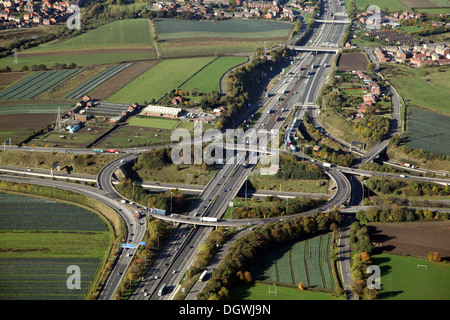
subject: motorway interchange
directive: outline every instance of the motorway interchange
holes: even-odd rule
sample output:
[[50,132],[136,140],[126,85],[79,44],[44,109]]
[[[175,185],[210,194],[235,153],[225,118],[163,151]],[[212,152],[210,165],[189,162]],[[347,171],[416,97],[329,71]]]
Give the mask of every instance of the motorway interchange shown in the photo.
[[[157,217],[178,223],[177,227],[131,295],[131,300],[167,300],[172,298],[176,291],[181,278],[192,262],[198,249],[214,226],[221,225],[229,226],[247,224],[259,225],[273,220],[231,221],[219,221],[215,223],[201,223],[200,217],[214,217],[220,219],[249,176],[256,169],[253,164],[245,164],[250,152],[238,149],[233,163],[224,163],[220,169],[203,190],[188,216],[179,217],[163,216]],[[306,111],[319,127],[317,116],[318,108],[315,104],[319,90],[326,81],[331,72],[330,67],[335,57],[335,51],[326,52],[305,51],[305,45],[302,49],[290,65],[286,65],[284,70],[276,83],[268,90],[261,86],[261,99],[240,119],[235,121],[235,127],[242,123],[257,110],[263,109],[261,116],[252,126],[257,130],[280,130],[283,126],[294,129]],[[135,210],[139,208],[123,204],[119,200],[123,197],[116,191],[111,178],[114,172],[128,162],[133,161],[146,149],[132,149],[122,157],[111,162],[99,172],[96,183],[103,188],[97,189],[51,180],[35,179],[33,183],[71,190],[88,195],[105,203],[112,208],[122,217],[127,228],[127,236],[123,242],[134,246],[122,249],[98,299],[107,300],[114,299],[115,292],[132,260],[145,233],[147,220],[143,218],[136,218]],[[358,205],[362,198],[361,184],[356,176],[376,174],[372,172],[363,172],[357,168],[325,167],[317,162],[334,181],[337,187],[335,193],[326,204],[309,212],[303,212],[302,215],[310,214],[319,210],[327,210],[345,203],[349,205]],[[337,48],[346,27],[345,23],[318,23],[306,47]],[[336,13],[345,12],[345,6],[338,5],[339,1],[324,2],[323,19],[331,19],[327,12],[332,12],[336,20],[340,18]],[[9,176],[2,174],[0,179],[24,182],[31,182],[27,177]],[[369,162],[386,147],[383,143],[370,154]],[[349,274],[349,264],[347,259],[341,266],[341,274]],[[446,184],[450,183],[447,179],[426,178],[430,181]],[[307,159],[301,152],[294,150],[296,157]],[[344,286],[348,294],[349,280],[344,278]],[[284,123],[291,113],[292,123]],[[267,152],[286,152],[268,149]],[[424,180],[423,176],[413,178]],[[257,141],[249,141],[250,146]],[[84,149],[79,152],[90,152]]]

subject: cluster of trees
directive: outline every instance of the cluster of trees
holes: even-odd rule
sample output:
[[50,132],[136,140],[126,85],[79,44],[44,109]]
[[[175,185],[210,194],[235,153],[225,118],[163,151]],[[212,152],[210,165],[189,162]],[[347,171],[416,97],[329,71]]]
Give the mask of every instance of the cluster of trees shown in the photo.
[[356,213],[356,217],[361,223],[380,222],[387,222],[418,221],[441,220],[446,220],[450,219],[450,212],[434,212],[428,209],[420,209],[412,210],[405,207],[394,204],[395,205],[389,206],[378,207],[374,206],[369,208],[365,210],[361,210]]
[[264,57],[256,56],[248,63],[231,71],[226,81],[227,95],[221,98],[220,104],[227,107],[226,109],[218,119],[217,123],[221,123],[219,129],[229,127],[232,125],[232,121],[249,106],[250,99],[255,93],[262,80],[266,77],[263,75],[272,73],[271,68],[273,70],[279,67],[282,63],[291,54],[289,49],[281,47],[270,52],[271,59],[270,60]]
[[278,178],[286,180],[294,179],[315,180],[324,179],[328,179],[328,177],[317,165],[310,163],[306,161],[300,161],[293,155],[281,155],[279,159],[279,169],[275,176]]
[[402,194],[406,196],[446,196],[450,195],[450,186],[447,185],[445,186],[438,184],[427,182],[418,181],[410,182],[404,180],[398,179],[390,179],[375,177],[370,177],[366,182],[366,186],[371,190],[377,193],[388,194]]
[[252,201],[249,206],[244,205],[233,208],[232,218],[235,219],[269,218],[274,217],[294,214],[310,210],[326,202],[326,199],[300,198],[297,197],[289,200],[281,200],[279,197],[267,196],[264,202],[270,202],[271,206],[259,205],[254,206]]
[[351,290],[360,297],[365,297],[371,300],[375,299],[378,293],[377,289],[369,289],[367,286],[367,277],[368,279],[367,269],[371,264],[370,255],[373,249],[373,246],[370,239],[367,227],[356,221],[351,226],[350,230],[349,243],[357,252],[352,257],[351,276],[352,282],[350,286]]
[[354,123],[354,131],[359,134],[360,138],[366,138],[370,139],[374,141],[380,141],[388,134],[390,126],[391,119],[375,115],[375,110],[373,110],[373,113],[370,112],[370,108],[369,108],[369,113],[363,118],[359,121]]
[[228,298],[229,290],[233,285],[241,282],[242,277],[257,260],[260,255],[265,253],[272,248],[294,241],[300,241],[321,233],[337,230],[342,221],[342,215],[337,209],[330,212],[319,212],[310,216],[302,216],[292,219],[288,219],[275,223],[269,223],[263,226],[258,227],[248,234],[243,236],[235,241],[232,245],[223,261],[220,265],[213,273],[211,278],[208,282],[203,291],[196,297],[201,300],[222,300]]
[[168,165],[172,164],[171,155],[171,149],[167,147],[166,148],[154,149],[145,152],[140,155],[135,165],[134,169],[139,170],[145,168],[159,169]]
[[118,191],[127,198],[130,199],[147,207],[168,210],[172,208],[171,212],[183,212],[185,208],[186,204],[186,199],[185,194],[181,191],[177,189],[172,189],[167,191],[163,193],[151,193],[144,189],[141,184],[132,181],[127,179],[120,182],[116,187]]

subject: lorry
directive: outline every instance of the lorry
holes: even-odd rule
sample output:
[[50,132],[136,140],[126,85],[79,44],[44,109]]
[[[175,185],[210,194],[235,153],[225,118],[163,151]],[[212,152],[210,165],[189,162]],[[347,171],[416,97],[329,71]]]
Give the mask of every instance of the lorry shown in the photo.
[[200,221],[205,222],[216,222],[219,220],[215,217],[201,217]]
[[323,164],[324,167],[331,168],[332,167],[331,163],[325,162]]
[[103,153],[103,150],[101,149],[93,149],[93,152],[96,153]]
[[110,153],[116,153],[119,152],[115,149],[108,149],[107,152]]
[[159,290],[158,292],[158,296],[160,296],[164,295],[166,287],[166,284],[163,284]]

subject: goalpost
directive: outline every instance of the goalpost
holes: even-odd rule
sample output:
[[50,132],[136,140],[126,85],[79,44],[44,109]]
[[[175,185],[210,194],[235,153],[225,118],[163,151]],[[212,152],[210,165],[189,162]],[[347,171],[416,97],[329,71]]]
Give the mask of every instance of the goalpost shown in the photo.
[[272,293],[274,293],[276,297],[277,293],[277,287],[275,284],[274,289],[272,292],[271,287],[273,286],[269,285],[269,294],[268,292],[269,297]]

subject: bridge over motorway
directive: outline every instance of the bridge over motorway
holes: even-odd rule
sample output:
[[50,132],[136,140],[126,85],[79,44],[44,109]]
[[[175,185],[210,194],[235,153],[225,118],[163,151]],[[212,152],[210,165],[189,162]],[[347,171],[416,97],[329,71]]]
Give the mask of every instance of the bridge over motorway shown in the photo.
[[315,22],[326,23],[330,23],[347,24],[353,22],[349,20],[315,20]]
[[339,52],[341,48],[331,47],[321,47],[303,46],[288,46],[289,49],[298,51],[313,52],[328,52],[337,53]]

